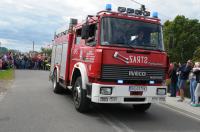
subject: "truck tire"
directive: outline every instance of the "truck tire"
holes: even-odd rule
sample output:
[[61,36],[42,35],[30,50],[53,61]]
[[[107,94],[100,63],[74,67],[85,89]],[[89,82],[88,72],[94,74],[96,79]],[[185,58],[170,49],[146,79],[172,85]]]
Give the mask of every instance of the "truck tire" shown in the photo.
[[90,101],[87,97],[86,90],[83,90],[82,87],[82,81],[81,77],[78,77],[75,82],[74,86],[73,87],[73,99],[76,110],[82,113],[87,112],[89,110],[90,102]]
[[53,89],[54,93],[59,94],[63,93],[63,90],[57,81],[57,74],[56,69],[53,74],[53,80],[52,81],[53,85]]
[[146,104],[134,104],[133,107],[136,112],[144,112],[148,110],[150,108],[151,104],[152,103],[148,103]]

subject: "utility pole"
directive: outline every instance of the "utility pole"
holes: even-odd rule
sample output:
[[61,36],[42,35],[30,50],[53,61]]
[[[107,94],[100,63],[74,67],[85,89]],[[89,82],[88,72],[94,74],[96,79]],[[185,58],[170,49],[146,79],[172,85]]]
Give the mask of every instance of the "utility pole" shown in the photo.
[[33,42],[33,53],[34,51],[34,40]]

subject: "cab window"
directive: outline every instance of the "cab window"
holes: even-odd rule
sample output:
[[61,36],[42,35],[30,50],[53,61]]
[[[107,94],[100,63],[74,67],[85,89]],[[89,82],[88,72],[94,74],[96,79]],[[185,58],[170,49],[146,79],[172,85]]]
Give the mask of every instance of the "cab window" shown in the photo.
[[96,24],[92,24],[90,25],[89,26],[89,38],[87,39],[87,43],[90,45],[95,45],[96,43],[96,37],[97,39],[96,34],[97,28]]
[[75,39],[76,43],[76,44],[80,44],[81,38],[81,29],[77,29],[76,32],[76,41]]

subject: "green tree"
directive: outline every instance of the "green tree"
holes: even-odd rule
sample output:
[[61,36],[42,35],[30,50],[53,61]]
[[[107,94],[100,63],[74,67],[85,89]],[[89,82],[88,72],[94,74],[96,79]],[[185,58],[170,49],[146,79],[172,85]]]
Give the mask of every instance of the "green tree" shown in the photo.
[[3,55],[8,52],[8,49],[4,47],[0,47],[0,57]]
[[194,51],[195,51],[199,44],[200,40],[199,35],[200,37],[200,24],[198,20],[196,19],[189,19],[184,16],[176,16],[176,17],[173,21],[169,21],[169,20],[164,23],[164,41],[166,49],[169,55],[171,61],[181,62],[185,62],[189,59],[192,59]]
[[50,57],[52,52],[52,49],[50,48],[46,48],[42,47],[41,49],[41,53],[43,53],[48,56]]
[[200,62],[200,47],[197,47],[197,48],[194,53],[193,56],[193,61],[196,62],[196,61]]

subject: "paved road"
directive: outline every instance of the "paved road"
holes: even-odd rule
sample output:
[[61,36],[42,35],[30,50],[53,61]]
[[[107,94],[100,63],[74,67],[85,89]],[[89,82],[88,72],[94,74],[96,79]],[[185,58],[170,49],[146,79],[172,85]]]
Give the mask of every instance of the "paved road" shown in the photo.
[[135,113],[129,105],[94,105],[90,113],[86,114],[81,114],[77,112],[74,108],[71,96],[66,94],[67,95],[57,95],[52,92],[51,85],[48,81],[48,72],[42,71],[16,71],[16,79],[13,86],[7,93],[4,98],[0,102],[0,132],[80,132],[123,132],[162,131],[181,131],[179,132],[188,131],[200,131],[200,123],[195,120],[158,105],[153,105],[147,113],[143,114]]

